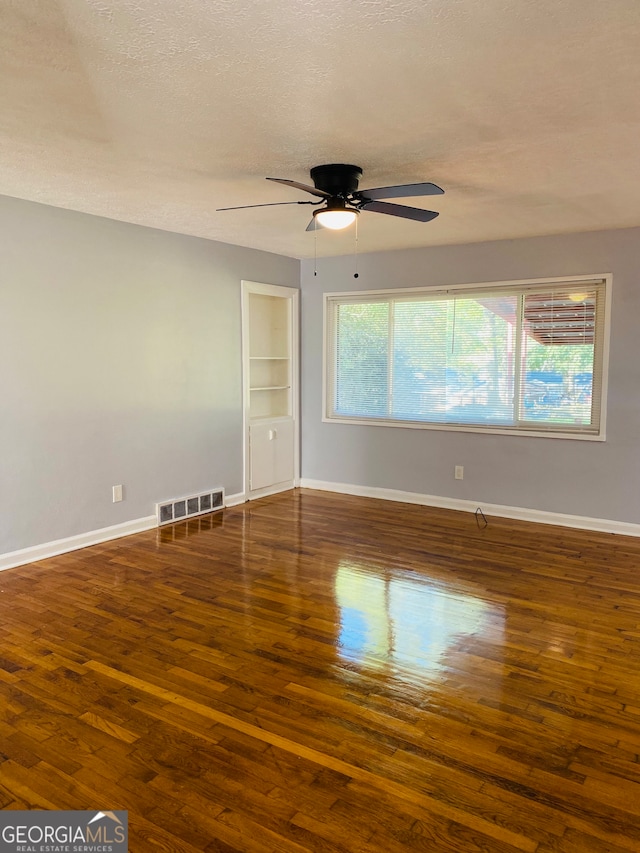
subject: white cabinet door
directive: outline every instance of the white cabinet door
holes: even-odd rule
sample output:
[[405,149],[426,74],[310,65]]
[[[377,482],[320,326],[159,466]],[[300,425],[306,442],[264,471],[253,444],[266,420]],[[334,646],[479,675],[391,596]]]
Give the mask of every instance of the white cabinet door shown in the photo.
[[252,491],[265,488],[286,482],[292,482],[294,478],[294,425],[292,420],[252,423],[250,427],[250,487]]

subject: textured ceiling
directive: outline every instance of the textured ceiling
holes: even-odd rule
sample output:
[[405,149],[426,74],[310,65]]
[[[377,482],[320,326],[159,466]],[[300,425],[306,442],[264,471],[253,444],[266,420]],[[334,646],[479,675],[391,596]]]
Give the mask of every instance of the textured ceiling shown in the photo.
[[440,217],[426,225],[363,211],[359,224],[359,251],[366,251],[640,225],[640,2],[636,0],[295,0],[0,0],[0,194],[299,257],[352,252],[353,232],[317,234],[304,232],[312,209],[296,205],[217,213],[216,207],[310,198],[295,190],[263,180],[267,175],[309,182],[309,167],[332,162],[355,163],[365,170],[361,187],[431,180],[446,189],[445,196],[407,201],[441,211]]

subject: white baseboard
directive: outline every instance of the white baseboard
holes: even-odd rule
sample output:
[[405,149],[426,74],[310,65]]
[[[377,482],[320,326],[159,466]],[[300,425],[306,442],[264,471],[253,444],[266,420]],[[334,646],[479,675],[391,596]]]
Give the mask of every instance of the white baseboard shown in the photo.
[[57,540],[0,555],[0,571],[56,556],[65,553],[144,531],[157,527],[157,517],[153,515],[112,526]]
[[[53,541],[0,555],[0,571],[16,567],[63,554],[69,552],[148,530],[158,526],[156,514],[116,525]],[[246,498],[243,492],[238,494],[225,496],[225,507],[230,507],[244,503]]]
[[640,537],[640,524],[557,513],[525,508],[490,504],[480,501],[473,501],[408,492],[398,490],[338,483],[302,478],[300,487],[351,495],[388,500],[468,512],[474,512],[480,507],[486,516],[493,516],[580,529]]
[[[469,512],[475,512],[479,506],[485,515],[608,533],[640,537],[640,524],[557,513],[525,508],[490,504],[480,501],[471,501],[384,488],[362,486],[301,478],[300,487],[350,495],[380,499]],[[153,515],[120,524],[49,542],[0,555],[0,571],[27,564],[151,529],[157,526],[157,517]],[[247,499],[244,493],[225,496],[225,507],[232,507],[244,503]]]
[[245,503],[247,499],[244,493],[239,493],[232,495],[226,495],[224,503],[225,507],[233,507]]

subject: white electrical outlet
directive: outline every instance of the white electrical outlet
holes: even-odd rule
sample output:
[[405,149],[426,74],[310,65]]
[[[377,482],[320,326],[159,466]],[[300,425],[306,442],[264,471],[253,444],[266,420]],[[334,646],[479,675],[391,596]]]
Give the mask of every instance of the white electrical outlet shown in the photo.
[[123,500],[123,485],[116,485],[112,487],[112,502],[119,502]]
[[456,480],[462,480],[464,476],[464,466],[460,465],[456,465],[455,468],[454,476]]

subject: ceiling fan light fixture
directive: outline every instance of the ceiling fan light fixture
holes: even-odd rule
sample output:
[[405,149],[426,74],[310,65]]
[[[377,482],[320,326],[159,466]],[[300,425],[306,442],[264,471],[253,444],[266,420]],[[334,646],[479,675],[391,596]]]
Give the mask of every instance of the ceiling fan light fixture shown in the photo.
[[334,230],[340,230],[348,227],[354,223],[357,217],[358,211],[354,209],[347,208],[344,201],[337,199],[332,199],[327,202],[327,207],[313,212],[314,219],[322,227]]

